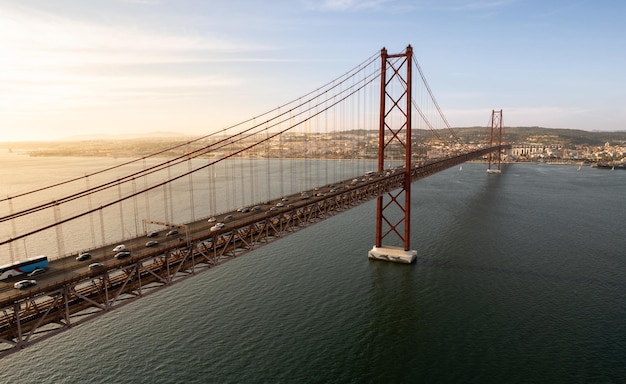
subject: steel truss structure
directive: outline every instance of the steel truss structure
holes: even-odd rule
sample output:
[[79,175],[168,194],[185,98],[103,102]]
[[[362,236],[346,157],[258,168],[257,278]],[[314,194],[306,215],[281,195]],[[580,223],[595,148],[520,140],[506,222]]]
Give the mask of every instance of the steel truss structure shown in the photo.
[[[491,125],[490,138],[489,146],[499,145],[500,146],[502,145],[503,131],[503,120],[502,109],[498,111],[494,110],[493,109],[490,121]],[[489,153],[488,160],[488,166],[487,173],[500,173],[501,169],[501,159],[502,151],[495,152]],[[492,164],[495,167],[492,170]]]
[[[387,150],[395,149],[404,154],[404,181],[400,189],[378,197],[377,201],[375,247],[381,247],[384,238],[391,234],[395,234],[404,247],[404,251],[408,251],[410,247],[410,208],[411,186],[411,139],[412,135],[411,126],[412,78],[412,48],[409,44],[404,53],[389,55],[384,47],[381,51],[381,74],[378,164],[378,172],[384,172]],[[402,214],[399,219],[388,213],[398,209]]]

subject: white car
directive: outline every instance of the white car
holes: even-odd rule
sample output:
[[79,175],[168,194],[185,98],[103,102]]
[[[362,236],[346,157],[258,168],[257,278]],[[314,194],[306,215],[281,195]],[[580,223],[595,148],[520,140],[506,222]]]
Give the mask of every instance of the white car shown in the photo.
[[117,252],[125,251],[126,249],[125,245],[123,244],[119,244],[121,245],[117,245],[113,250],[114,253],[119,253]]
[[17,289],[22,289],[27,288],[33,286],[37,284],[36,280],[22,280],[15,283],[14,284],[14,288]]
[[87,260],[91,258],[91,254],[87,252],[81,252],[76,258],[77,261],[83,261]]
[[208,221],[209,223],[216,222],[216,218],[214,217],[212,217],[208,219]]
[[213,232],[217,231],[223,228],[224,227],[224,223],[219,222],[221,223],[217,223],[209,229],[211,230],[209,231]]

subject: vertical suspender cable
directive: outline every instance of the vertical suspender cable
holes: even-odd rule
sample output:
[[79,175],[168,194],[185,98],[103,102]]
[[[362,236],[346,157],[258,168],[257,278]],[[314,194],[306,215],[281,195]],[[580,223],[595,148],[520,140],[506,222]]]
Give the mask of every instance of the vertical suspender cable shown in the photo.
[[[174,202],[172,189],[173,187],[172,182],[170,182],[166,184],[166,188],[168,192],[169,201],[169,205],[168,205],[170,213],[169,216],[168,222],[173,222],[175,221],[174,214]],[[171,179],[171,166],[167,166],[168,174],[168,180]]]
[[[255,167],[255,160],[256,156],[255,153],[250,153],[248,157],[249,161],[248,160],[249,166],[249,175],[248,179],[250,184],[250,189],[249,187],[250,193],[250,202],[254,202],[257,201],[257,197],[255,192],[255,188],[254,188],[256,183],[255,176],[256,173],[254,169]],[[256,125],[254,120],[252,124]]]
[[120,222],[121,234],[122,238],[124,237],[125,229],[124,222],[123,207],[122,196],[121,183],[118,178],[118,185],[117,183],[118,191],[118,199],[121,201],[118,203],[119,207],[119,214]]
[[191,221],[195,221],[195,205],[194,192],[193,173],[192,171],[193,167],[191,157],[189,157],[188,160],[188,165],[189,177],[188,182],[189,188],[190,210],[190,219]]
[[[11,264],[16,262],[14,253],[13,248],[13,242],[9,244],[9,248],[11,260]],[[11,237],[16,237],[17,230],[15,221],[14,218],[11,222],[12,229],[12,233]],[[9,206],[9,212],[11,215],[14,213],[13,206],[13,200],[11,197],[7,197],[8,202]]]
[[[298,152],[295,150],[299,149],[295,147],[294,140],[294,136],[291,136],[291,140],[289,141],[290,145],[288,147],[290,154],[289,164],[290,168],[290,186],[291,190],[295,192],[299,190],[302,191],[302,188],[300,188],[298,174],[296,170],[297,164],[297,156],[293,155]],[[290,111],[289,126],[293,128],[293,116]]]
[[[145,198],[145,214],[146,220],[150,220],[150,213],[151,215],[150,208],[150,203],[149,205],[150,200],[149,197],[150,191],[149,191],[144,194]],[[147,174],[143,174],[144,185],[144,189],[147,189],[148,185]],[[146,161],[144,157],[143,161],[143,165],[144,171],[146,168]]]
[[244,207],[246,204],[244,181],[244,160],[243,155],[238,155],[239,171],[239,176],[241,196],[241,200],[240,207]]
[[284,183],[283,164],[284,160],[283,155],[284,157],[283,144],[283,134],[278,135],[279,154],[278,158],[279,166],[279,177],[277,178],[279,182],[280,194],[281,197],[285,195],[284,190]]
[[136,180],[133,176],[132,180],[132,184],[133,200],[134,220],[135,228],[135,235],[136,237],[139,233],[139,227],[138,218],[139,220],[138,204],[137,200],[138,198],[136,194]]
[[165,216],[165,220],[164,221],[168,223],[170,222],[170,218],[169,213],[170,211],[168,205],[168,194],[167,190],[168,188],[168,184],[163,184],[163,200],[164,208],[163,206]]
[[58,224],[61,220],[61,214],[59,205],[56,201],[53,207],[54,219],[56,224],[55,226],[57,241],[57,258],[62,258],[65,254],[64,246],[63,233],[62,224]]
[[[216,166],[207,166],[207,179],[209,187],[208,186],[209,202],[208,200],[209,206],[209,215],[211,216],[215,215],[216,211],[216,176],[215,174],[216,170]],[[210,165],[211,161],[210,158],[206,160]]]
[[101,205],[99,211],[98,209],[100,222],[101,238],[101,246],[104,246],[106,243],[105,232],[105,228],[103,210],[102,206]]
[[266,195],[263,200],[268,200],[271,198],[270,169],[270,147],[269,140],[270,134],[268,129],[266,129],[267,140],[265,143],[266,151],[265,149],[266,163],[266,189],[267,187]]
[[[90,226],[91,244],[94,248],[96,247],[95,236],[94,219],[93,214],[89,214]],[[92,208],[92,195],[90,192],[87,196],[88,204],[88,208],[91,212]],[[90,187],[89,177],[87,174],[85,177],[85,186],[88,191]]]

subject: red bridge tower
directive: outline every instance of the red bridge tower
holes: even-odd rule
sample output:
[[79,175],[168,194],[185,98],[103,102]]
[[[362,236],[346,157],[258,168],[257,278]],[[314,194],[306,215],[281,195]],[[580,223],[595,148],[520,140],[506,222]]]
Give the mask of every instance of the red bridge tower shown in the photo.
[[[385,159],[403,157],[404,186],[396,193],[389,192],[377,197],[376,235],[375,245],[368,253],[369,258],[405,263],[412,263],[416,257],[416,251],[410,249],[410,214],[411,182],[411,145],[412,59],[413,53],[410,44],[404,53],[389,55],[384,47],[381,51],[381,77],[378,164],[378,172],[386,172]],[[396,235],[403,246],[383,246],[381,241],[389,235]]]
[[[498,111],[492,110],[491,122],[491,126],[490,141],[489,146],[492,147],[495,145],[501,146],[502,142],[503,130],[502,109]],[[488,156],[488,166],[487,173],[501,173],[501,154],[502,150],[495,152],[490,152]],[[494,168],[492,170],[492,164]]]

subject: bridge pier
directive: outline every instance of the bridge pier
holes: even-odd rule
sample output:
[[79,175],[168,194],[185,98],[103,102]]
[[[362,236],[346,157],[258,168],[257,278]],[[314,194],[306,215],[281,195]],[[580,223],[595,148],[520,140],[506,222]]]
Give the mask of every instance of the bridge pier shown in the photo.
[[385,246],[374,246],[368,253],[368,258],[373,259],[395,262],[402,263],[410,264],[414,262],[417,254],[416,250],[405,250],[399,247]]

